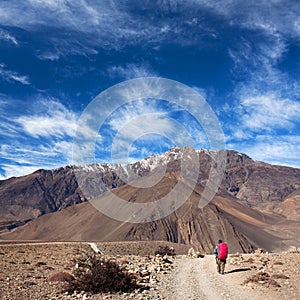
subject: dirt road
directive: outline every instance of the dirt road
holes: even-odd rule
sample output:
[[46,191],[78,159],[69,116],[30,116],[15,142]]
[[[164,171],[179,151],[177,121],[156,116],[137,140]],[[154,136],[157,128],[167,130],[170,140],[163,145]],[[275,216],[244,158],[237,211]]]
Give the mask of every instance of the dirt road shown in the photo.
[[226,273],[223,275],[218,274],[216,270],[215,258],[211,254],[203,258],[197,259],[192,259],[185,257],[176,259],[174,272],[168,276],[166,280],[161,287],[161,293],[162,299],[169,300],[183,300],[187,299],[192,300],[227,300],[232,299],[230,300],[268,299],[261,292],[241,285],[242,279],[246,274],[240,274],[248,272],[245,270],[238,270],[228,269]]

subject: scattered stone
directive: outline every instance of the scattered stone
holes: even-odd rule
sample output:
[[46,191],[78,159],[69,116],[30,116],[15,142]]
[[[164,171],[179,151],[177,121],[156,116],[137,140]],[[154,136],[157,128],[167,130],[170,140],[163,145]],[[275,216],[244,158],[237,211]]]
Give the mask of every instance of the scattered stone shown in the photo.
[[261,248],[257,248],[254,253],[257,254],[267,253],[266,252],[265,250]]
[[48,264],[44,262],[37,262],[35,265],[36,267],[45,266]]
[[25,281],[23,284],[24,287],[28,287],[36,285],[36,283],[31,281]]
[[53,275],[52,275],[48,278],[48,282],[52,282],[59,281],[64,282],[64,281],[68,282],[73,280],[75,279],[74,276],[66,272],[60,272],[58,273],[57,273]]

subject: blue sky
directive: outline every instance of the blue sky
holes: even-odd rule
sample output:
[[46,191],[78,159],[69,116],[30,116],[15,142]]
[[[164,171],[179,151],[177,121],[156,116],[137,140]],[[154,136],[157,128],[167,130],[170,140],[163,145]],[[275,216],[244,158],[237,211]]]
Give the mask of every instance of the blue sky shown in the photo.
[[[215,113],[223,129],[227,149],[233,149],[247,154],[254,159],[276,164],[300,167],[300,6],[298,1],[270,0],[266,1],[198,0],[174,1],[92,1],[35,0],[11,1],[1,0],[0,8],[0,179],[27,174],[39,168],[51,169],[72,163],[72,146],[78,120],[90,102],[102,91],[125,80],[141,77],[154,76],[175,80],[195,89],[204,97]],[[169,120],[174,119],[189,130],[197,147],[210,148],[205,135],[199,126],[188,115],[162,101],[146,101],[120,108],[108,119],[99,136],[95,156],[100,161],[110,161],[111,141],[125,123],[140,116],[148,115],[148,126],[152,121],[154,134],[140,137],[131,147],[130,160],[137,160],[152,153],[161,153],[174,146],[174,142],[163,135],[175,125]],[[123,130],[123,135],[130,134],[129,130]]]

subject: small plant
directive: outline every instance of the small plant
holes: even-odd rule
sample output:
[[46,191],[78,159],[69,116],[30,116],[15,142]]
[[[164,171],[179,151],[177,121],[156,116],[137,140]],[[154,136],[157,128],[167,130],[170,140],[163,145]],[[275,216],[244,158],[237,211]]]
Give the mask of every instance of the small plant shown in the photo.
[[169,256],[174,256],[176,255],[175,250],[173,247],[170,247],[166,245],[164,246],[160,245],[156,251],[155,250],[155,255],[159,255],[158,254],[162,256],[168,255]]
[[94,255],[90,255],[92,256],[87,256],[79,260],[77,268],[74,273],[75,280],[69,282],[67,289],[68,292],[81,291],[89,292],[95,294],[95,293],[120,292],[129,292],[139,287],[137,283],[137,279],[135,275],[128,273],[125,267],[120,267],[116,262],[100,258]]

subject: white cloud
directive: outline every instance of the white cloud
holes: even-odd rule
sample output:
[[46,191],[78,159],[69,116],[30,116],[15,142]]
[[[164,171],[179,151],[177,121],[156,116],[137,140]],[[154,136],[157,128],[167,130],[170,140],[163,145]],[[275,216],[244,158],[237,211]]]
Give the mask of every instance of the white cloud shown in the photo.
[[[107,121],[108,127],[104,133],[100,132],[104,137],[102,141],[97,144],[97,150],[101,151],[101,147],[110,143],[113,147],[104,151],[106,157],[108,152],[113,151],[117,157],[123,161],[127,161],[130,149],[138,140],[139,148],[146,143],[149,149],[156,149],[153,151],[169,148],[165,143],[171,146],[175,145],[180,146],[190,145],[195,147],[207,147],[208,143],[206,134],[196,120],[191,120],[191,116],[180,107],[166,101],[140,100],[142,101],[132,101],[121,107],[113,113]],[[142,148],[137,151],[132,151],[139,155],[135,159],[139,159]]]
[[0,148],[0,155],[2,163],[1,167],[2,171],[2,178],[7,178],[11,176],[18,176],[27,174],[39,168],[52,169],[72,162],[72,156],[73,136],[76,130],[77,122],[77,115],[71,110],[67,108],[56,99],[51,98],[47,99],[37,99],[35,108],[28,106],[26,114],[16,117],[7,117],[5,108],[1,117],[0,133],[3,139]]
[[162,117],[166,117],[168,112],[163,109],[165,108],[160,108],[157,101],[145,101],[134,101],[127,103],[112,114],[109,120],[108,120],[112,130],[117,131],[121,128],[127,123],[136,118],[140,116],[147,115],[154,115],[158,116],[159,115]]
[[[149,23],[147,27],[141,28],[138,21],[131,18],[122,5],[111,1],[87,1],[83,0],[75,1],[49,1],[29,0],[21,2],[12,0],[7,3],[0,3],[0,16],[2,25],[15,26],[28,30],[34,30],[39,26],[49,26],[73,31],[85,35],[85,38],[82,35],[72,42],[74,47],[76,43],[81,46],[89,42],[98,44],[104,48],[119,48],[125,40],[129,41],[138,40],[145,37],[155,38],[153,27]],[[56,43],[59,47],[58,39],[52,40],[50,35],[49,40]],[[88,34],[91,39],[80,42],[81,39],[86,39]],[[68,44],[63,48],[67,51]],[[68,43],[62,39],[60,42]]]
[[165,114],[157,113],[153,113],[149,114],[146,114],[138,116],[127,121],[119,131],[126,140],[129,139],[134,141],[139,138],[147,134],[158,134],[164,136],[169,135],[171,132],[173,136],[177,132],[178,136],[179,135],[178,131],[174,127],[174,122],[171,118],[167,118]]
[[159,74],[151,69],[151,67],[144,64],[127,64],[124,66],[112,66],[108,68],[108,72],[109,76],[113,78],[117,76],[119,76],[127,80],[136,78],[141,77],[157,77],[160,75]]
[[9,70],[6,69],[4,64],[0,64],[0,75],[5,81],[10,82],[18,82],[25,85],[29,85],[30,83],[28,76],[22,75],[17,73],[17,72]]
[[[66,38],[66,35],[47,35],[47,43],[53,45],[53,49],[37,55],[42,59],[54,59],[58,56],[70,53],[92,54],[99,48],[120,50],[126,45],[141,45],[146,48],[159,49],[163,41],[184,45],[203,46],[207,37],[217,39],[222,38],[221,33],[215,28],[215,24],[210,24],[206,19],[201,17],[205,11],[216,14],[218,18],[222,17],[226,26],[241,27],[247,29],[260,31],[269,36],[280,39],[287,37],[299,37],[299,6],[291,1],[286,2],[282,0],[260,1],[256,3],[247,4],[243,1],[221,0],[217,1],[201,0],[155,2],[155,6],[150,0],[143,4],[144,9],[128,1],[109,1],[81,0],[77,1],[49,0],[45,1],[39,0],[26,0],[22,1],[13,0],[0,3],[0,17],[2,25],[19,27],[29,31],[34,31],[38,28],[47,27],[57,28],[57,33],[67,31],[75,34]],[[156,14],[147,15],[154,7],[158,16],[166,16],[163,18],[157,17]]]
[[255,142],[249,141],[242,143],[241,142],[228,144],[231,149],[235,149],[241,152],[245,153],[254,159],[260,161],[269,162],[267,163],[282,165],[290,166],[300,168],[299,156],[300,150],[300,136],[298,135],[281,136],[267,135],[257,135]]
[[40,60],[44,60],[55,61],[59,60],[60,55],[58,53],[47,51],[46,51],[42,53],[37,55]]
[[264,94],[242,98],[240,103],[234,108],[235,122],[230,122],[229,125],[225,124],[227,131],[227,148],[236,150],[244,153],[257,160],[275,164],[291,166],[299,168],[300,139],[298,127],[300,122],[299,118],[300,110],[300,104],[298,101],[283,97],[275,93]]
[[[205,6],[223,16],[229,19],[232,25],[245,27],[254,30],[261,30],[271,34],[278,32],[281,34],[291,36],[299,36],[299,32],[295,30],[293,21],[299,20],[300,8],[297,1],[271,0],[264,0],[255,2],[253,1],[247,3],[242,0],[217,0],[213,1],[207,0],[202,0],[201,5]],[[195,3],[199,3],[199,1],[191,0]]]
[[28,2],[32,4],[34,6],[43,6],[47,8],[54,9],[60,9],[58,8],[63,7],[63,1],[57,0],[28,0]]
[[298,19],[294,21],[294,27],[296,31],[300,34],[300,17],[298,17]]
[[18,43],[17,39],[13,36],[7,31],[0,29],[0,40],[1,40],[13,43],[14,45],[18,46],[19,43]]
[[31,173],[42,167],[40,166],[28,166],[20,165],[22,166],[17,165],[13,165],[6,164],[2,165],[2,167],[3,171],[4,169],[5,175],[1,175],[0,173],[0,180],[4,180],[9,178],[12,177],[17,177],[26,175]]
[[20,143],[17,140],[13,145],[1,144],[0,151],[1,158],[8,162],[1,165],[1,169],[5,172],[2,176],[2,180],[14,176],[21,176],[26,175],[35,171],[38,169],[53,169],[64,165],[71,164],[72,160],[72,140],[61,140],[56,142],[47,140],[45,143],[33,144],[30,143],[25,145]]
[[30,115],[18,117],[15,122],[21,126],[26,133],[34,137],[46,137],[55,136],[61,138],[65,136],[73,136],[75,132],[77,124],[76,125],[77,118],[76,114],[68,109],[59,102],[49,99],[36,104],[38,110],[41,105],[44,112],[37,113]]
[[[128,156],[134,144],[138,141],[147,146],[148,150],[152,148],[157,150],[161,147],[161,143],[165,144],[167,139],[171,145],[185,146],[185,145],[193,145],[191,133],[187,131],[184,125],[164,114],[158,113],[151,113],[138,116],[127,121],[117,133],[112,145],[113,158],[119,160],[116,162],[123,163],[128,161]],[[138,152],[139,159],[144,147],[141,147]]]
[[235,93],[236,99],[244,99],[247,97],[257,97],[263,94],[276,93],[281,98],[295,99],[299,97],[300,93],[299,81],[290,77],[288,73],[283,71],[278,67],[281,62],[285,60],[292,39],[298,39],[300,36],[294,29],[294,22],[299,19],[300,7],[291,1],[283,1],[279,0],[263,1],[247,5],[244,1],[216,1],[215,9],[227,18],[231,20],[233,27],[243,28],[252,30],[241,34],[228,50],[228,53],[235,67],[232,71],[233,77],[242,78],[243,83],[236,85]]
[[[38,28],[47,27],[56,28],[58,33],[67,31],[75,34],[66,38],[66,35],[59,36],[57,33],[55,37],[48,32],[47,37],[48,44],[52,44],[55,50],[50,57],[48,52],[37,54],[42,59],[68,53],[91,53],[98,47],[105,49],[121,49],[126,45],[140,45],[156,49],[160,47],[162,41],[167,41],[184,45],[198,45],[203,36],[214,36],[218,35],[207,24],[203,24],[194,16],[201,8],[201,3],[193,4],[174,1],[166,4],[162,2],[155,4],[155,9],[165,14],[174,13],[173,17],[159,18],[154,15],[148,17],[142,9],[133,3],[125,1],[89,1],[81,0],[77,1],[25,0],[21,2],[16,0],[12,0],[4,4],[0,2],[0,17],[2,25],[19,27],[29,31],[34,31]],[[150,1],[144,4],[149,10],[154,8]]]
[[241,112],[240,119],[242,125],[246,130],[255,131],[260,130],[272,131],[275,129],[285,129],[287,130],[292,129],[295,123],[299,123],[300,103],[289,99],[282,99],[274,94],[263,95],[254,97],[250,97],[242,99],[240,104],[241,108]]

